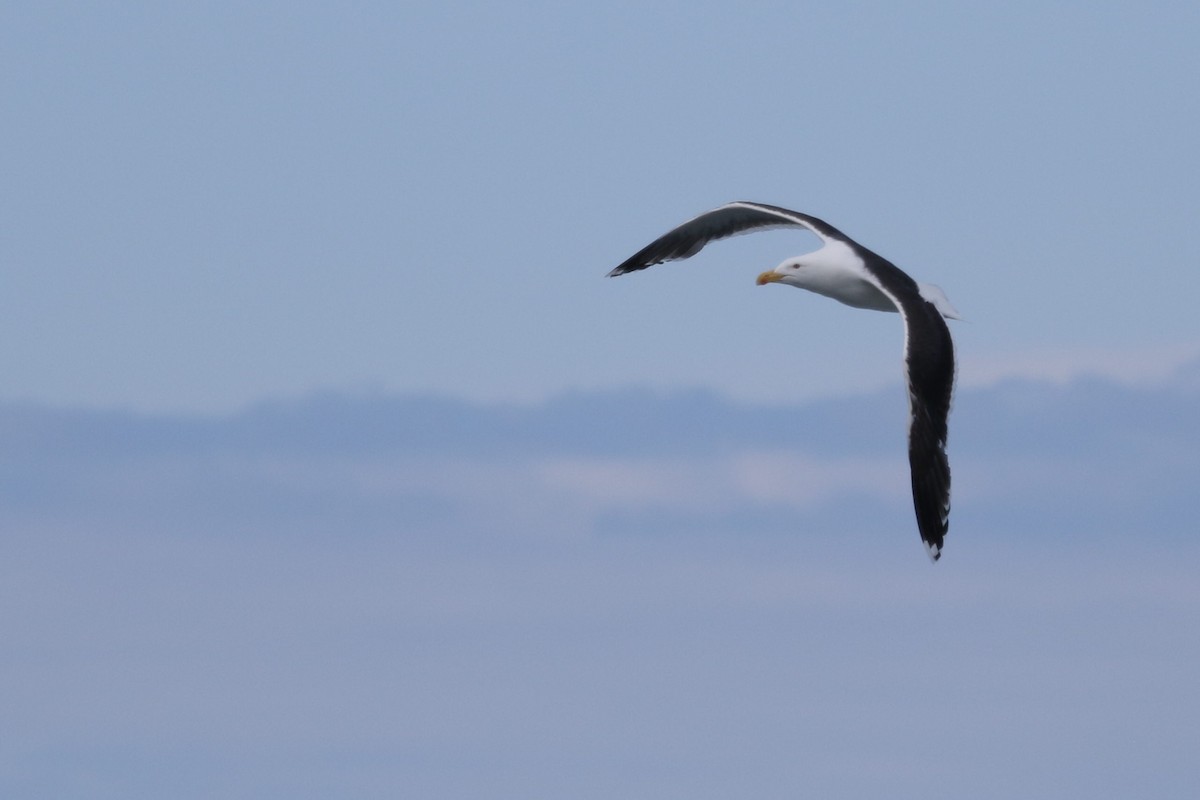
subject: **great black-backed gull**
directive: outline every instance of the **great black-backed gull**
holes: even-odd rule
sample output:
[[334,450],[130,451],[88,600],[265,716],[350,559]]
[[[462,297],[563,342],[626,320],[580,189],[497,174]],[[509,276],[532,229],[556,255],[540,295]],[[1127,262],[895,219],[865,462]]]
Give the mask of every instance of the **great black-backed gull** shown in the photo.
[[813,291],[857,308],[899,312],[905,325],[904,363],[910,401],[908,440],[913,500],[919,532],[932,560],[939,559],[948,527],[950,504],[950,470],[945,449],[955,367],[952,339],[943,318],[960,319],[939,287],[914,281],[908,274],[823,221],[809,215],[774,206],[750,202],[733,202],[698,216],[658,238],[608,273],[611,278],[671,260],[685,259],[699,252],[707,243],[741,233],[789,226],[806,228],[820,238],[823,246],[814,252],[784,260],[779,266],[758,276],[757,284],[781,283]]

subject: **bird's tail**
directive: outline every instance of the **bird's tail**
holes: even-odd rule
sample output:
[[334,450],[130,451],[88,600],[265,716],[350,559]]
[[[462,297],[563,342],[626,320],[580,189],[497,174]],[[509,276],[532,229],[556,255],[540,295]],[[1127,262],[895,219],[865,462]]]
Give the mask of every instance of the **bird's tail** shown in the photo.
[[921,296],[928,302],[934,305],[937,310],[941,313],[944,318],[959,320],[963,318],[952,305],[941,288],[933,284],[921,283],[918,286]]

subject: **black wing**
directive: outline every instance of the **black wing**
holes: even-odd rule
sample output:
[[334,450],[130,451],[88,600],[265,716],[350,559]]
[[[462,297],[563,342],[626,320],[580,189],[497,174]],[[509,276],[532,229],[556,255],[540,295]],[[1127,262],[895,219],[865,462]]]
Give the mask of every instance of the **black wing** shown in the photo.
[[906,328],[906,369],[910,398],[909,455],[914,506],[919,532],[932,558],[936,561],[940,556],[948,526],[950,503],[951,476],[946,450],[948,417],[951,403],[955,365],[952,339],[943,317],[933,305],[921,299],[907,304],[904,313]]
[[808,215],[775,206],[748,202],[733,202],[695,217],[661,236],[607,274],[611,278],[667,261],[684,259],[698,253],[707,243],[741,233],[789,226],[806,228],[824,240],[832,238],[845,239],[844,235],[822,221]]

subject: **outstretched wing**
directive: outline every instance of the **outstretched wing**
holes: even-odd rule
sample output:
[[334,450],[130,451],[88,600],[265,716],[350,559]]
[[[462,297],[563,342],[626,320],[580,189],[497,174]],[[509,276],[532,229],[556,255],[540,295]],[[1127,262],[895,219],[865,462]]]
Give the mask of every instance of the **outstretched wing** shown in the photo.
[[887,260],[860,246],[855,246],[862,260],[862,276],[873,284],[895,304],[905,324],[904,365],[910,403],[909,438],[909,456],[914,507],[920,535],[932,559],[938,560],[948,529],[951,477],[946,449],[948,416],[952,399],[955,363],[953,342],[941,310],[922,295],[919,286],[911,277]]
[[906,314],[907,335],[905,360],[910,400],[909,455],[914,506],[920,534],[933,559],[938,560],[948,528],[951,476],[946,449],[948,416],[951,402],[954,372],[953,342],[943,316],[931,303],[923,302],[921,311]]
[[658,238],[607,274],[611,278],[671,260],[685,259],[697,253],[708,243],[737,234],[782,227],[801,227],[809,230],[826,242],[831,238],[844,239],[843,235],[824,222],[811,216],[779,207],[756,203],[740,201],[731,203],[695,217]]

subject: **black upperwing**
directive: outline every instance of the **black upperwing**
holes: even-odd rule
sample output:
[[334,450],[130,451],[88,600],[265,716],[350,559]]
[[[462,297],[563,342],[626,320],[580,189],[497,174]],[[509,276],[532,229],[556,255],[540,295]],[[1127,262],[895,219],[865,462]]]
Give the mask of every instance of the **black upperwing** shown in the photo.
[[921,296],[917,283],[906,273],[882,257],[858,246],[858,251],[864,260],[864,266],[875,284],[896,303],[905,323],[905,371],[910,399],[909,454],[914,509],[921,537],[935,562],[939,557],[948,528],[951,479],[946,449],[948,416],[952,399],[955,365],[953,341],[941,311]]
[[914,506],[920,534],[934,560],[938,559],[947,533],[950,507],[951,475],[946,450],[948,417],[951,403],[955,368],[953,343],[947,326],[940,312],[930,303],[922,299],[904,312],[907,328],[905,361],[910,397],[909,455]]
[[608,273],[608,277],[614,277],[668,261],[684,259],[696,254],[708,243],[738,234],[781,227],[801,227],[809,230],[824,240],[847,238],[838,231],[817,218],[779,207],[756,203],[739,201],[708,211],[682,224],[655,240]]

